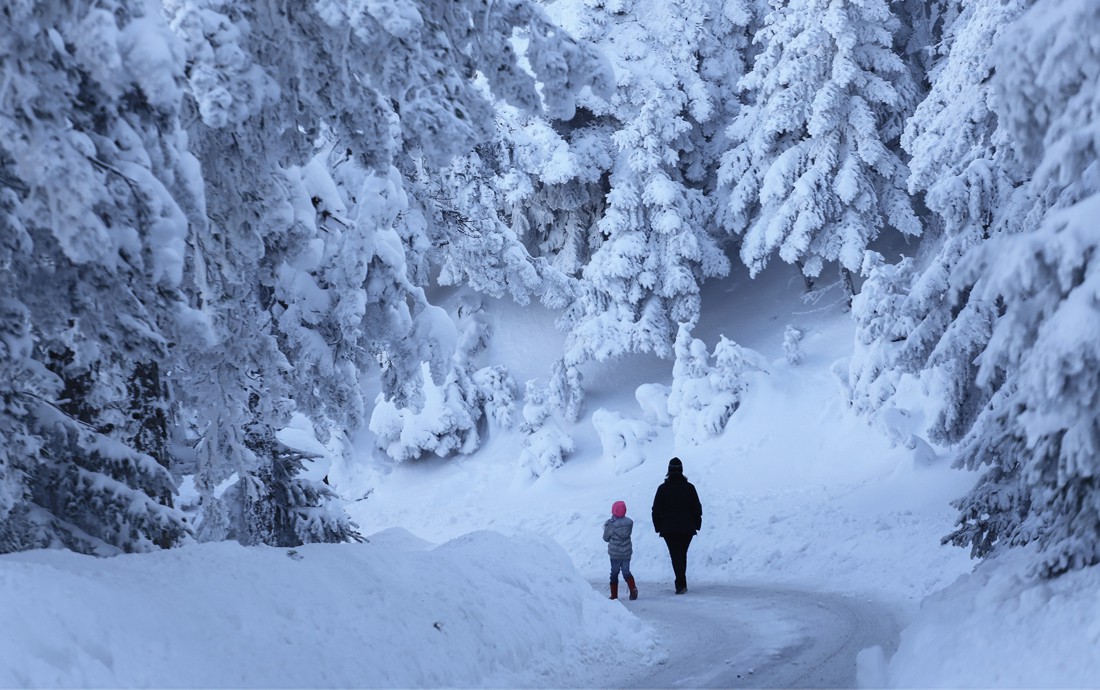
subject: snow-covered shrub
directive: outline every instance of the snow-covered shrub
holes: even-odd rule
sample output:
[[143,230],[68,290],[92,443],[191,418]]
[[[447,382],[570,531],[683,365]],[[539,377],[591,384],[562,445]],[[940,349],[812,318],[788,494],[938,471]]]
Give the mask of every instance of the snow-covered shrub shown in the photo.
[[722,433],[728,421],[740,405],[741,395],[746,388],[744,373],[749,370],[766,370],[762,356],[758,353],[743,347],[722,336],[713,352],[714,366],[709,365],[712,355],[708,354],[705,342],[691,337],[689,328],[681,326],[675,347],[676,357],[673,369],[673,382],[668,400],[668,412],[672,419],[672,427],[678,443],[685,445],[697,445]]
[[[441,387],[425,380],[423,392],[424,398],[422,407],[418,410],[398,407],[395,403],[380,396],[372,413],[368,429],[375,435],[377,446],[396,461],[403,461],[418,458],[427,451],[442,457],[458,454],[468,454],[477,448],[479,440],[475,419],[455,372],[451,373]],[[425,379],[428,366],[424,365]]]
[[471,378],[476,394],[475,409],[481,409],[485,416],[497,429],[507,429],[512,427],[515,410],[516,394],[516,384],[506,367],[499,365],[480,368],[472,374]]
[[622,474],[642,464],[646,460],[645,447],[657,434],[653,426],[641,420],[624,417],[619,413],[601,408],[593,413],[592,422],[600,439],[603,450],[603,457],[609,458],[617,474]]
[[278,442],[273,452],[277,460],[256,473],[247,474],[227,488],[221,499],[227,511],[226,536],[247,545],[264,544],[287,547],[317,542],[361,541],[354,524],[340,508],[335,494],[326,484],[299,476],[303,468],[303,461],[312,457]]
[[[497,428],[509,428],[512,422],[515,400],[515,382],[503,366],[476,368],[475,359],[488,347],[491,331],[478,299],[463,301],[457,312],[458,323],[461,329],[456,342],[450,371],[440,386],[426,379],[423,388],[423,403],[420,408],[402,407],[380,395],[371,417],[369,428],[375,434],[378,447],[397,461],[415,459],[427,452],[443,457],[459,454],[469,454],[479,447],[481,439],[479,423],[487,414]],[[427,379],[428,363],[423,363],[424,374]]]
[[669,414],[668,401],[671,389],[668,385],[650,383],[640,385],[635,392],[635,398],[641,409],[644,419],[653,426],[670,426],[673,420]]
[[549,396],[548,402],[552,407],[565,421],[574,422],[579,419],[584,408],[583,377],[577,366],[567,364],[562,360],[558,360],[552,367],[548,392]]
[[524,435],[520,461],[520,465],[528,470],[533,476],[538,477],[563,464],[567,455],[575,451],[575,442],[561,427],[549,402],[549,393],[532,379],[526,383],[523,412],[524,421],[520,428]]
[[801,363],[803,359],[803,353],[801,347],[801,341],[804,336],[804,332],[800,329],[788,323],[784,332],[783,348],[786,361],[792,365],[797,365]]

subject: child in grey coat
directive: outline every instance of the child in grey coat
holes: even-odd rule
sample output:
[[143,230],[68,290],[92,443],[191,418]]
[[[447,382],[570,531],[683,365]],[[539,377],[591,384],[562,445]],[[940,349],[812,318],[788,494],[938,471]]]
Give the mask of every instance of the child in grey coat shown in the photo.
[[621,571],[628,586],[630,600],[637,600],[638,593],[635,582],[629,567],[632,551],[631,537],[633,525],[633,521],[626,516],[626,503],[620,500],[613,503],[612,510],[612,517],[604,523],[603,534],[604,541],[608,543],[608,550],[611,565],[610,582],[610,599],[618,599],[618,576]]

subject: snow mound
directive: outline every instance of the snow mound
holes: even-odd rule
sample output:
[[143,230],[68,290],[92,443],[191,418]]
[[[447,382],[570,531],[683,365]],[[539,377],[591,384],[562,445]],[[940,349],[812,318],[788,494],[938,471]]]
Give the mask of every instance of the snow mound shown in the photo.
[[0,629],[0,687],[373,687],[550,686],[591,684],[593,669],[613,674],[621,658],[640,663],[654,654],[653,633],[619,603],[607,601],[580,576],[561,547],[547,537],[476,532],[434,547],[397,530],[363,544],[311,545],[290,549],[214,543],[149,554],[100,559],[62,551],[36,551],[0,557],[0,605],[5,623]]

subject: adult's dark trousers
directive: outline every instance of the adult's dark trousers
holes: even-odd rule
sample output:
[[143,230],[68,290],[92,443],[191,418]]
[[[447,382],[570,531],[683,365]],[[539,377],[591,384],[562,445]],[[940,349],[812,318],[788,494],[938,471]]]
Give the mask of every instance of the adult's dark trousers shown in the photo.
[[677,591],[686,589],[686,578],[687,552],[693,537],[693,533],[672,533],[663,535],[670,555],[675,578],[675,587]]

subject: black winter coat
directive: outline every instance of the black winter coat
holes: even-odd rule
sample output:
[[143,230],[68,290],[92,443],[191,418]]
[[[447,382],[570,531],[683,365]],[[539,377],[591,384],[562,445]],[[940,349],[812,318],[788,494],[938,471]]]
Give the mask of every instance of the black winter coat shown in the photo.
[[694,534],[701,528],[702,508],[696,489],[684,476],[678,475],[669,475],[656,491],[652,509],[652,517],[655,531],[663,537],[672,534]]

